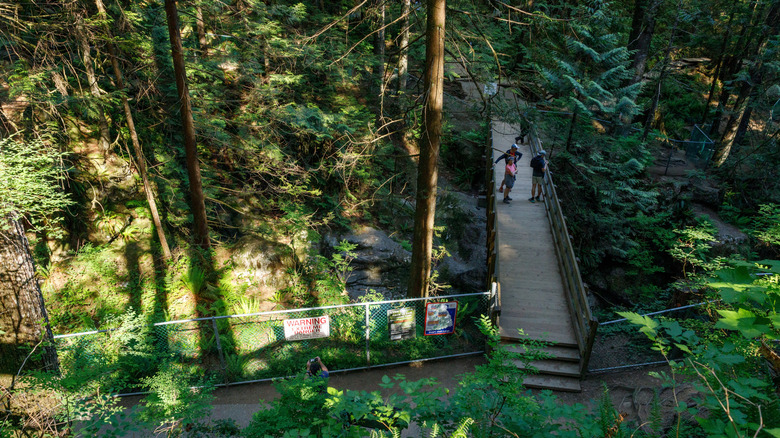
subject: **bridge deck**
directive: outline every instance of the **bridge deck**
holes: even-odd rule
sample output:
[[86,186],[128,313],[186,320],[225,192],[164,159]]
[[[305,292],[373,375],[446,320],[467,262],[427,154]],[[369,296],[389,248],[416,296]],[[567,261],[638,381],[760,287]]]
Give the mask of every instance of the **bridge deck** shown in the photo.
[[[529,203],[532,170],[529,165],[532,155],[528,144],[520,144],[519,149],[524,155],[518,163],[517,181],[509,196],[514,200],[508,205],[502,203],[503,195],[496,193],[496,208],[497,220],[496,241],[498,257],[498,277],[501,287],[501,313],[499,319],[500,335],[506,340],[519,339],[518,329],[522,329],[532,339],[539,339],[574,347],[576,343],[569,307],[567,303],[544,202]],[[519,128],[500,122],[493,122],[493,161],[509,148],[519,132]],[[498,186],[504,177],[504,166],[501,162],[495,165],[495,181]]]

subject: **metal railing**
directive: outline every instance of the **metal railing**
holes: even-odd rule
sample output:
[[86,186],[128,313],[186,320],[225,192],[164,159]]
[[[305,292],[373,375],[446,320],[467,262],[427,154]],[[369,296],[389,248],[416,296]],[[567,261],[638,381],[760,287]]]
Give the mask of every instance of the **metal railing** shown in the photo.
[[[204,376],[226,384],[247,383],[294,375],[303,371],[309,358],[319,355],[331,371],[337,372],[484,353],[486,347],[484,335],[480,332],[476,319],[479,315],[490,314],[495,292],[487,292],[349,304],[159,322],[149,326],[148,341],[155,349],[151,360],[164,360],[201,369]],[[53,336],[65,373],[69,367],[93,367],[97,370],[116,368],[120,357],[127,359],[127,351],[121,340],[128,335],[121,330],[109,329]],[[325,316],[329,318],[330,336],[289,341],[285,331],[285,320]],[[457,302],[452,334],[432,336],[425,332],[428,303]],[[390,327],[395,320],[390,314],[405,308],[415,319],[403,336],[391,338],[391,333],[397,334],[397,327]],[[114,391],[138,389],[139,381],[128,381],[130,372],[118,372]],[[133,373],[141,374],[137,368],[146,368],[147,375],[154,371],[156,364],[135,363]]]
[[[573,249],[563,213],[561,208],[552,176],[548,171],[543,181],[542,187],[544,195],[544,202],[551,231],[556,254],[571,315],[573,319],[575,335],[580,355],[580,375],[584,374],[588,368],[588,364],[599,322],[592,315],[588,301],[585,287],[582,281],[577,258]],[[536,155],[543,147],[534,127],[530,133],[530,144],[532,156]]]
[[[635,326],[624,318],[599,323],[600,330],[594,344],[595,353],[588,369],[588,373],[604,373],[624,370],[628,368],[666,364],[669,359],[674,359],[678,357],[666,358],[654,348],[653,342]],[[641,314],[641,316],[666,317],[665,314],[674,313],[681,313],[686,314],[681,317],[696,324],[702,319],[707,320],[711,317],[705,312],[697,312],[697,308],[714,304],[721,300],[712,300],[658,311]]]
[[680,142],[685,144],[686,158],[693,163],[698,167],[703,168],[707,166],[714,152],[714,143],[698,125],[695,125],[691,133],[691,139],[688,141]]

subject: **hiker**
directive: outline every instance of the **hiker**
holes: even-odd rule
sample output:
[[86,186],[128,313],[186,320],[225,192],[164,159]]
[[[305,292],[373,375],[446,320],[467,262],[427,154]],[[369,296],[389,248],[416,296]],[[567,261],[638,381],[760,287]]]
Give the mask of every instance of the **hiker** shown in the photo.
[[502,182],[502,187],[506,186],[503,190],[504,197],[503,198],[503,203],[509,204],[512,199],[509,195],[515,183],[517,170],[516,164],[512,158],[508,157],[505,160],[506,165],[505,168],[505,174],[504,179]]
[[319,356],[309,360],[306,365],[307,371],[306,373],[308,377],[318,377],[325,378],[329,377],[329,373],[328,369],[322,362]]
[[[517,142],[511,145],[510,149],[497,158],[494,164],[497,164],[499,161],[509,159],[511,158],[516,168],[518,162],[523,154],[519,152]],[[503,193],[505,182],[503,179],[498,190],[501,193]],[[522,138],[520,137],[516,137],[515,142]]]
[[532,185],[531,196],[528,200],[533,203],[537,201],[541,201],[542,189],[542,185],[544,181],[544,177],[548,170],[547,168],[546,153],[544,150],[540,150],[537,155],[531,160],[530,165],[533,169],[532,176]]

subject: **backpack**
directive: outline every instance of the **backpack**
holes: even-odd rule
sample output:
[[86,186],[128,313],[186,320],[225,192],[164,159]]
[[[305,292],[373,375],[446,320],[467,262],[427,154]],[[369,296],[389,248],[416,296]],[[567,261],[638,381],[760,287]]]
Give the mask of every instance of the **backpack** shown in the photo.
[[536,170],[541,170],[544,166],[544,161],[542,157],[543,156],[537,156],[530,160],[530,167],[531,167]]

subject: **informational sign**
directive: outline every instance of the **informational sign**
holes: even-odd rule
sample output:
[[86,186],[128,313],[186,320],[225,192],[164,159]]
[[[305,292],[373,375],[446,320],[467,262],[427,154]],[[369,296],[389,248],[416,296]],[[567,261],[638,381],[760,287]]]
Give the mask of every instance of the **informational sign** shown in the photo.
[[424,333],[426,336],[433,335],[441,335],[454,333],[458,303],[456,302],[441,302],[439,303],[428,303],[426,306],[425,329]]
[[316,317],[284,320],[284,327],[285,337],[287,341],[298,340],[302,340],[328,337],[330,333],[329,315]]
[[401,308],[399,309],[391,309],[387,311],[387,315],[389,327],[389,336],[392,341],[408,339],[414,338],[416,335],[416,327],[415,308]]

